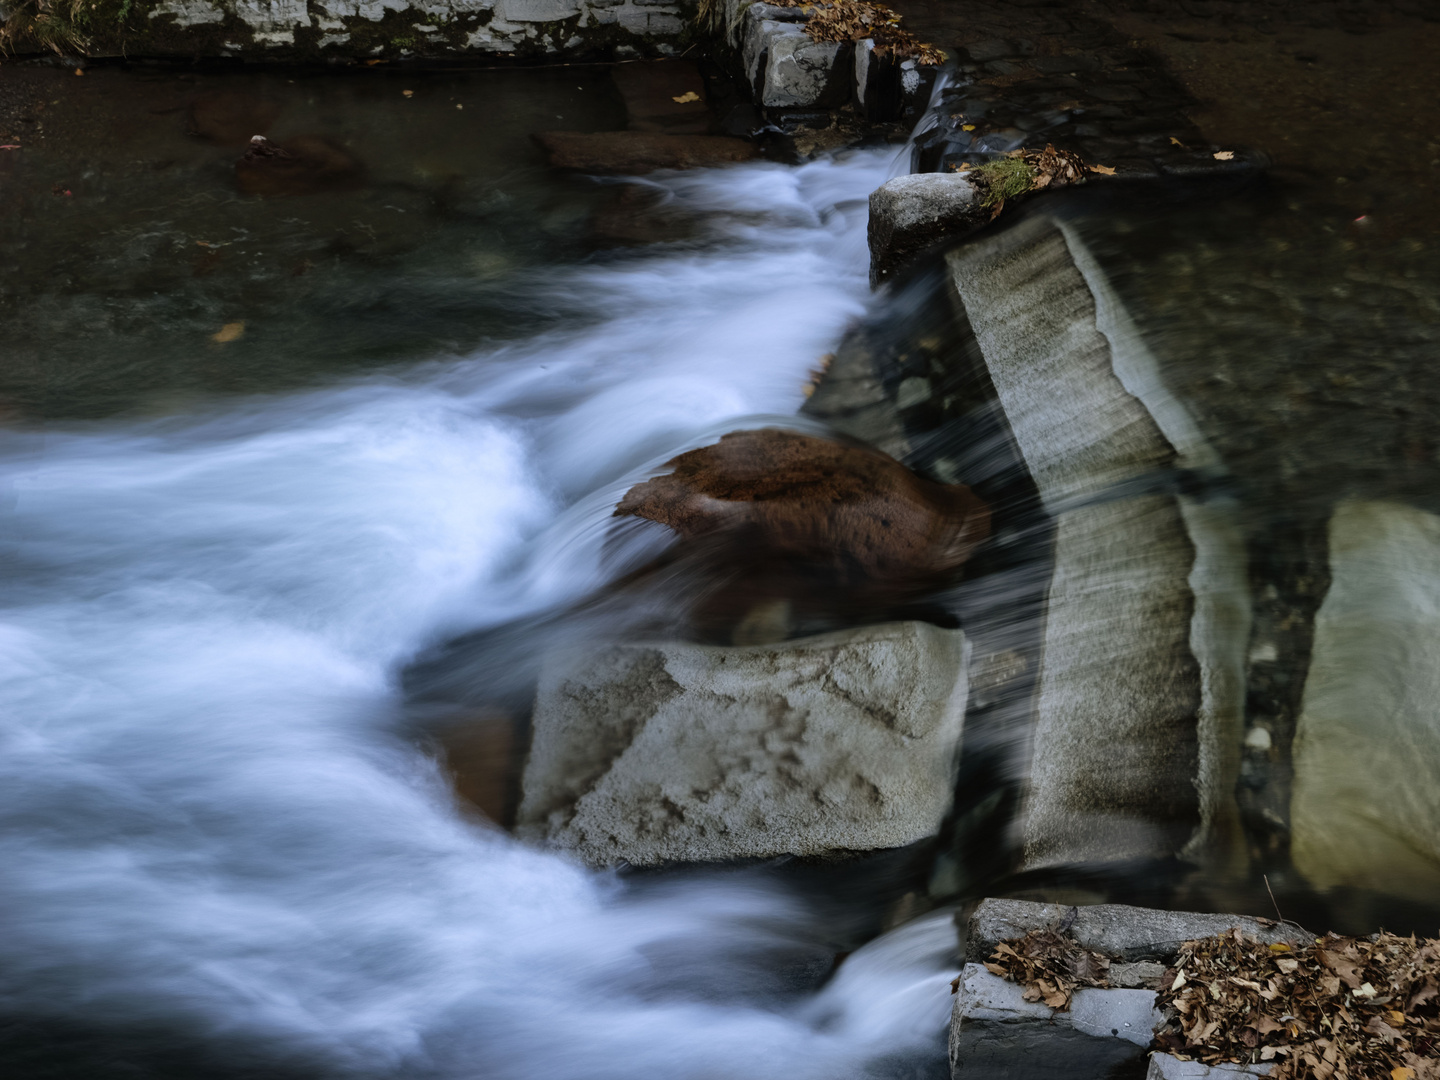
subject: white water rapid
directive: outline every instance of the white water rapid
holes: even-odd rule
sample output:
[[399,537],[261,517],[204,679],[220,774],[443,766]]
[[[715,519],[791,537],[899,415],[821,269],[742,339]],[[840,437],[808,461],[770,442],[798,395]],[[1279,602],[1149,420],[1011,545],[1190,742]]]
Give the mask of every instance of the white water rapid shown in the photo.
[[0,819],[0,1013],[107,1030],[170,1028],[314,1075],[538,1079],[874,1077],[875,1061],[932,1048],[947,1016],[953,930],[945,914],[914,924],[851,955],[822,992],[804,999],[747,991],[743,955],[804,938],[808,912],[797,898],[746,876],[698,878],[647,892],[523,846],[458,814],[436,765],[396,734],[399,669],[420,650],[458,631],[494,624],[584,593],[600,580],[599,523],[633,471],[753,414],[794,414],[808,373],[866,307],[865,198],[887,175],[893,154],[869,153],[792,168],[760,164],[660,181],[684,205],[711,213],[719,234],[709,246],[665,249],[611,264],[556,272],[533,287],[585,316],[569,328],[505,348],[303,394],[235,402],[200,416],[0,432]]

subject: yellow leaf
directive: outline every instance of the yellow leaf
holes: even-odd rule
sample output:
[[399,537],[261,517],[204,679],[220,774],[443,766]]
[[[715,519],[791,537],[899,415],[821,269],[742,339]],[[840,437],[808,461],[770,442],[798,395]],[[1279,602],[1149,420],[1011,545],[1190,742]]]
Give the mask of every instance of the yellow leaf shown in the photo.
[[972,124],[968,124],[966,125],[962,125],[962,130],[969,132],[976,130],[976,125]]
[[242,337],[245,330],[245,323],[240,321],[224,324],[218,332],[211,336],[211,340],[217,343],[226,343],[234,341]]
[[1171,144],[1184,148],[1185,146],[1178,138],[1171,136],[1169,140]]
[[1398,1066],[1390,1071],[1390,1076],[1391,1080],[1414,1080],[1415,1074],[1413,1070],[1404,1066]]
[[1288,943],[1278,942],[1269,945],[1270,951],[1278,953],[1291,952],[1291,947]]
[[1388,1010],[1387,1014],[1389,1022],[1393,1027],[1402,1027],[1405,1023],[1405,1017],[1402,1011],[1395,1010]]
[[74,71],[75,76],[83,76],[85,73],[82,68],[77,67]]
[[672,100],[677,103],[685,104],[700,101],[700,95],[692,90],[681,95],[672,97]]
[[1103,175],[1115,175],[1116,171],[1115,168],[1103,165],[1090,165],[1086,167],[1090,172]]
[[1234,160],[1234,151],[1218,151],[1213,154],[1214,159],[1224,161]]
[[402,95],[407,98],[413,97],[414,91],[409,89],[404,89],[406,90],[402,90]]

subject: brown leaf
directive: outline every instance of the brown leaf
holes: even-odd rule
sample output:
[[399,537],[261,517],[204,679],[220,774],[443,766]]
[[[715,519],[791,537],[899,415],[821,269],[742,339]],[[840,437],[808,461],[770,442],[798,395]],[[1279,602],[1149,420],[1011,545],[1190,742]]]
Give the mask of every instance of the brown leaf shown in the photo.
[[1086,167],[1090,172],[1102,175],[1115,175],[1117,171],[1113,167],[1097,164],[1093,164]]

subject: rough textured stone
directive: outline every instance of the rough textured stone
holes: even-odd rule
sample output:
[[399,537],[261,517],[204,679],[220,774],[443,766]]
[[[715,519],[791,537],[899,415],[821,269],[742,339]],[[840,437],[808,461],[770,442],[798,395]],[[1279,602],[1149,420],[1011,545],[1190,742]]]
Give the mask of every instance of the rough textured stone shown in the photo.
[[1127,962],[1146,960],[1168,963],[1182,942],[1237,929],[1264,942],[1297,942],[1309,936],[1303,929],[1290,925],[1268,925],[1254,918],[1224,914],[1173,912],[1122,905],[1071,906],[1004,899],[986,899],[976,908],[967,925],[966,954],[979,961],[987,958],[1000,941],[1019,937],[1034,929],[1056,929],[1067,925],[1067,931],[1084,947]]
[[816,42],[802,31],[792,27],[791,32],[775,34],[769,40],[768,56],[759,95],[760,105],[767,107],[831,108],[839,106],[850,98],[852,87],[851,64],[852,48],[849,43]]
[[681,169],[720,166],[754,159],[759,154],[755,145],[744,140],[722,136],[665,134],[643,131],[586,133],[557,131],[538,133],[533,137],[546,153],[549,163],[556,167],[603,174],[634,175],[661,169]]
[[949,804],[966,697],[964,634],[918,622],[878,625],[769,647],[728,648],[684,644],[623,644],[547,659],[532,714],[534,734],[516,832],[534,841],[569,850],[595,866],[833,853],[902,846],[936,833]]
[[1316,616],[1314,643],[1294,748],[1294,784],[1291,808],[1292,854],[1296,867],[1315,885],[1325,889],[1340,885],[1375,888],[1425,902],[1440,896],[1440,642],[1440,516],[1396,503],[1348,501],[1337,505],[1329,526],[1331,586]]
[[962,174],[911,174],[888,181],[871,194],[868,232],[872,284],[878,284],[909,263],[920,253],[946,240],[953,240],[989,221],[989,213],[978,205],[976,188]]
[[1268,1076],[1274,1067],[1274,1063],[1240,1064],[1223,1063],[1211,1066],[1197,1061],[1186,1061],[1164,1053],[1157,1052],[1151,1055],[1149,1067],[1145,1080],[1246,1080],[1253,1077]]

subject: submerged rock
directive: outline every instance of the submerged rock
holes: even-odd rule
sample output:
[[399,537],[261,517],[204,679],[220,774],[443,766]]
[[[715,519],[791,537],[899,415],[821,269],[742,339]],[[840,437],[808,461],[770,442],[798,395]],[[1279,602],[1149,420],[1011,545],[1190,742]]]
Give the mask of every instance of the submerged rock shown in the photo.
[[536,133],[533,138],[545,152],[549,164],[555,167],[599,174],[634,175],[662,169],[680,169],[712,167],[752,160],[760,155],[754,144],[738,138],[695,134],[670,134],[647,131],[625,131],[590,133],[562,131]]
[[301,135],[289,139],[282,145],[258,135],[252,137],[246,153],[235,165],[237,185],[244,194],[268,196],[302,195],[351,190],[361,186],[364,176],[363,166],[343,146],[323,136]]
[[811,856],[904,846],[937,833],[950,801],[967,692],[965,639],[961,632],[910,621],[869,627],[772,646],[732,648],[686,644],[623,644],[547,658],[535,702],[531,748],[516,831],[524,838],[574,852],[590,865],[633,865],[795,855]]
[[187,110],[187,133],[222,146],[245,146],[255,135],[264,135],[277,120],[284,107],[281,102],[249,94],[234,92],[201,95],[191,102]]

